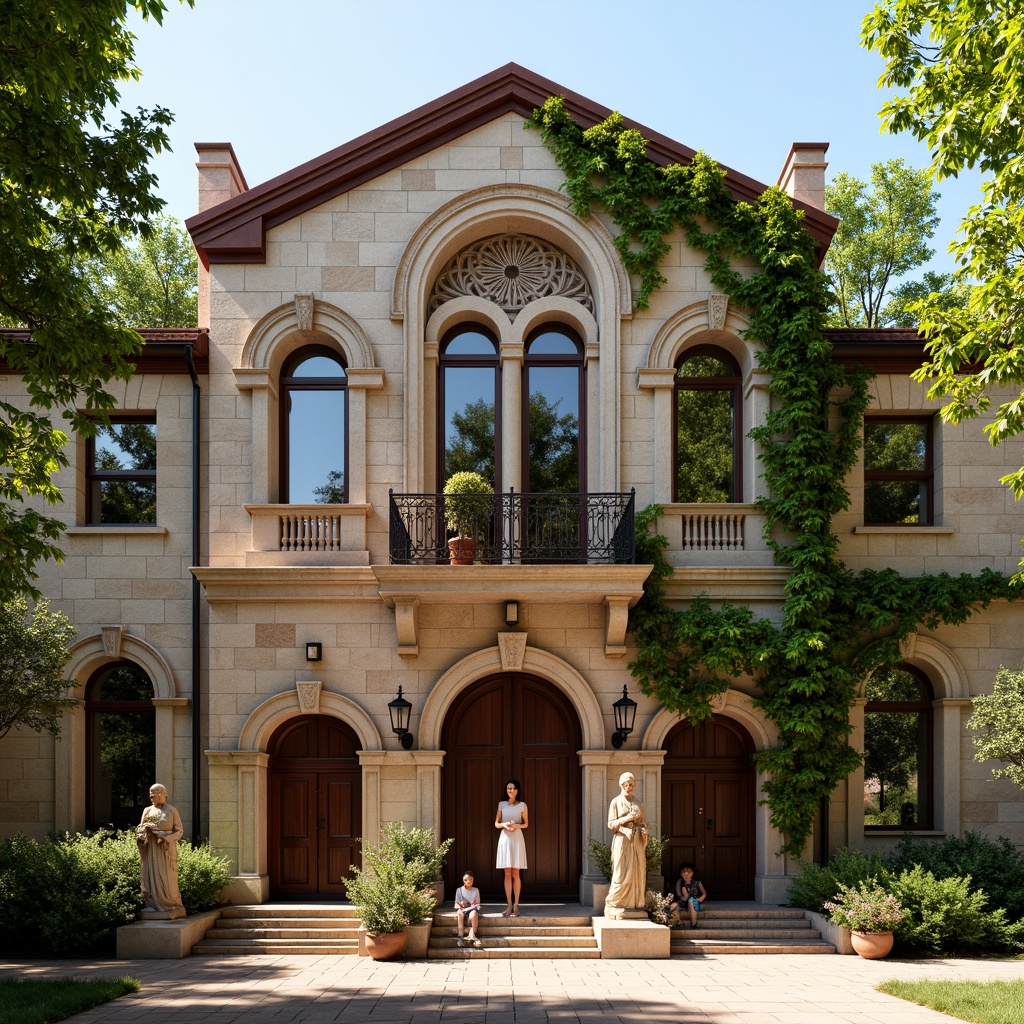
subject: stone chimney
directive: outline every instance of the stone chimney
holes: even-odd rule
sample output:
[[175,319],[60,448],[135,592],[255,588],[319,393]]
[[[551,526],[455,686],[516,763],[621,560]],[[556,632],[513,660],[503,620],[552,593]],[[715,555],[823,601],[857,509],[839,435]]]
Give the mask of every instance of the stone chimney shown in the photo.
[[799,143],[792,144],[777,184],[792,197],[808,205],[824,211],[825,170],[828,166],[824,156],[830,144],[821,142]]
[[[196,165],[199,172],[198,185],[198,212],[202,213],[223,202],[247,190],[248,186],[231,143],[196,143],[195,148],[200,157]],[[209,272],[200,261],[198,276],[198,322],[200,326],[210,326],[210,291]]]

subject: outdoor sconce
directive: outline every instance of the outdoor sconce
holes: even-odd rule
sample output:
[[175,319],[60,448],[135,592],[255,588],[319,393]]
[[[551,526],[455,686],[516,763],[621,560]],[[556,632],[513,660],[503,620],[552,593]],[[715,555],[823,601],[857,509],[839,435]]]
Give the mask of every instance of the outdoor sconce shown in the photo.
[[306,660],[310,662],[319,662],[322,658],[322,642],[309,642],[305,644],[306,656]]
[[517,625],[519,620],[519,612],[518,601],[505,601],[505,621],[507,625],[512,626]]
[[413,746],[413,737],[408,728],[410,720],[412,706],[410,702],[403,698],[401,685],[400,684],[397,698],[388,703],[392,729],[398,738],[403,749],[408,750]]
[[621,748],[625,740],[633,730],[636,715],[637,703],[628,697],[627,687],[623,686],[623,697],[613,703],[614,722],[616,731],[612,735],[612,744],[615,749]]

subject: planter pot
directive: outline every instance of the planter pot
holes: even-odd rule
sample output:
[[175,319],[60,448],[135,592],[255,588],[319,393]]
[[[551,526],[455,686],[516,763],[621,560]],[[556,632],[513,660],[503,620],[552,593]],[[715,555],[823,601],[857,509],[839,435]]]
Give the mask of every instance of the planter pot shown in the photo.
[[405,956],[409,958],[426,959],[432,925],[432,918],[428,918],[423,924],[409,925],[404,929],[406,937]]
[[893,932],[864,932],[853,930],[851,934],[851,941],[854,949],[861,957],[869,959],[877,959],[884,958],[892,949],[894,942]]
[[605,903],[610,887],[610,882],[594,882],[593,887],[592,904],[595,911],[595,915],[603,915]]
[[450,565],[472,565],[475,559],[477,543],[475,539],[470,537],[455,537],[448,541],[450,553]]
[[405,931],[376,935],[366,934],[365,942],[367,951],[371,958],[378,960],[385,960],[393,958],[402,953],[405,948],[407,939]]

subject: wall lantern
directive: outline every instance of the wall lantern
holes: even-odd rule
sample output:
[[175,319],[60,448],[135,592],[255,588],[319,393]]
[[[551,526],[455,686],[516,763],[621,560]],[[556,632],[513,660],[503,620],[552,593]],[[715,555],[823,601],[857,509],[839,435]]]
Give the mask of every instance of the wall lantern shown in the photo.
[[306,656],[306,660],[310,662],[319,662],[322,658],[322,642],[309,642],[305,644]]
[[517,625],[519,620],[519,607],[517,601],[505,601],[505,621],[507,625],[512,626]]
[[637,706],[636,702],[629,698],[626,686],[623,686],[623,697],[613,703],[614,722],[616,731],[612,734],[612,744],[615,749],[621,748],[625,740],[633,730]]
[[388,703],[392,729],[395,734],[399,739],[402,748],[407,750],[411,748],[413,743],[413,737],[408,728],[410,720],[412,706],[410,702],[403,698],[401,685],[400,685],[397,698]]

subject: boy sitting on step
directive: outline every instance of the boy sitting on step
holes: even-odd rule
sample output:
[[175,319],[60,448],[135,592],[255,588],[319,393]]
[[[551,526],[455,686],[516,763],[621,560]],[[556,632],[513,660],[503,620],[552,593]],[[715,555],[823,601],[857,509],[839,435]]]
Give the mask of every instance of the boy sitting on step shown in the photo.
[[697,915],[707,895],[706,891],[701,881],[694,877],[694,869],[692,864],[683,864],[680,871],[680,878],[676,881],[675,891],[670,907],[673,919],[673,927],[682,927],[682,914],[688,907],[692,930],[698,928]]
[[481,911],[481,897],[479,888],[474,886],[474,877],[472,871],[467,871],[463,876],[463,885],[459,887],[455,895],[455,907],[458,925],[458,946],[462,948],[465,944],[463,935],[464,924],[468,924],[469,932],[468,938],[474,947],[480,948],[482,944],[476,935],[476,931]]

